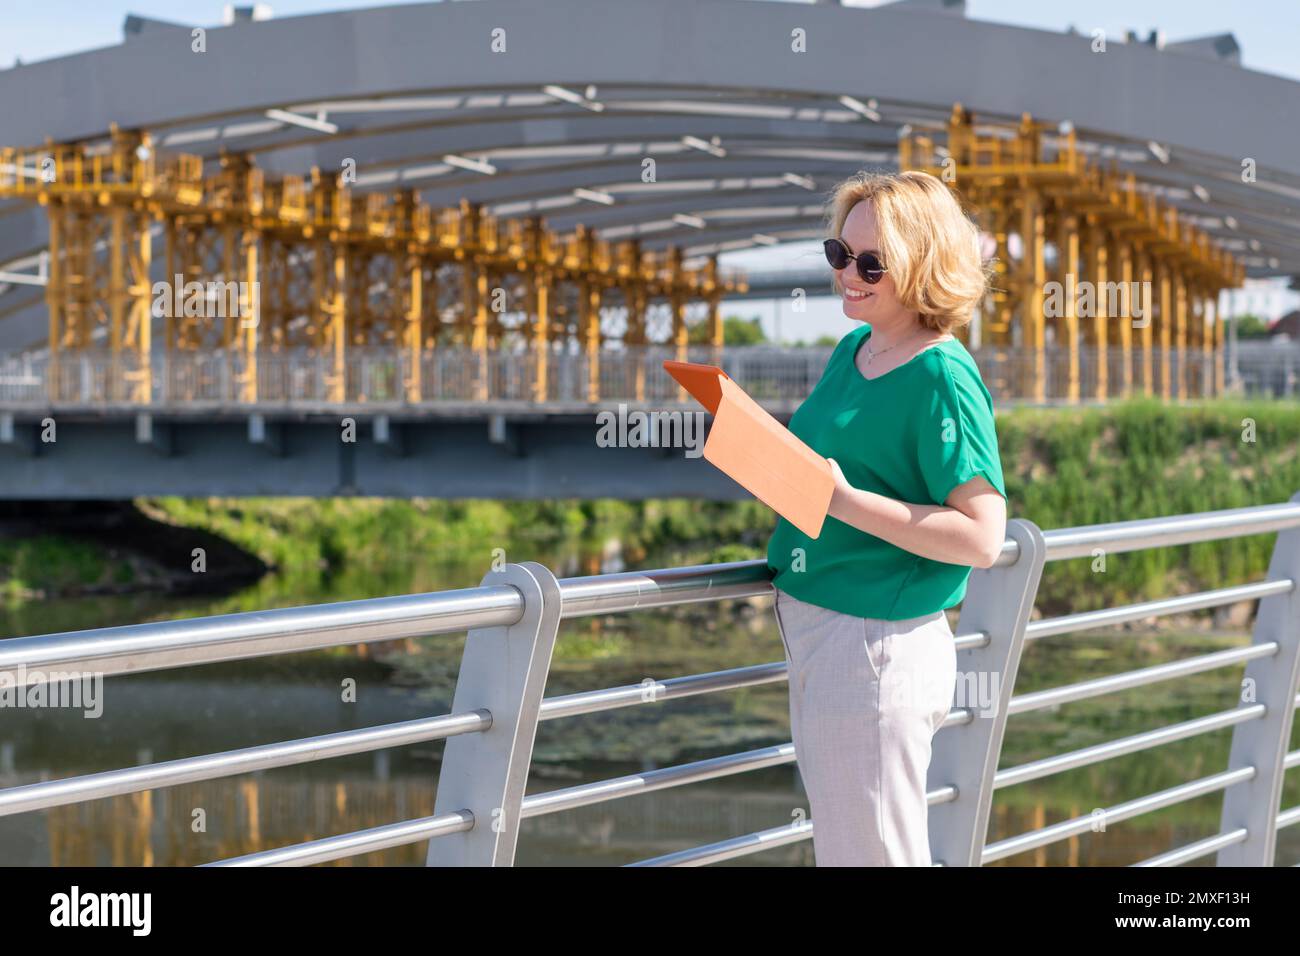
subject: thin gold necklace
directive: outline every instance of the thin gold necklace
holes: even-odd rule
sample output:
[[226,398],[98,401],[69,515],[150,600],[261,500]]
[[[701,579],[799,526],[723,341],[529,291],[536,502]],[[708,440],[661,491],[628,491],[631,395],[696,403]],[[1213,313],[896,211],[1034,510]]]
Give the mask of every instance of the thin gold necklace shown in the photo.
[[915,333],[908,337],[892,346],[890,346],[877,352],[871,348],[870,337],[868,335],[865,345],[867,353],[867,359],[866,364],[870,364],[871,360],[877,355],[884,354],[910,341],[915,337]]

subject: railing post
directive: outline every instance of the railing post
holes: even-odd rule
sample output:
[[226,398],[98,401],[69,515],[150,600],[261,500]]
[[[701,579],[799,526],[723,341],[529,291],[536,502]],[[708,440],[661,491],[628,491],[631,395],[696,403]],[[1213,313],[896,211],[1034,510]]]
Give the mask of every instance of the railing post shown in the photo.
[[[1251,644],[1278,643],[1276,654],[1247,662],[1239,704],[1263,703],[1266,709],[1262,718],[1241,723],[1234,728],[1228,770],[1253,766],[1257,771],[1252,778],[1229,787],[1225,793],[1219,833],[1245,828],[1248,834],[1243,841],[1217,851],[1217,866],[1274,866],[1276,823],[1285,773],[1283,765],[1292,730],[1295,697],[1300,687],[1300,588],[1260,599]],[[1300,527],[1278,532],[1266,579],[1300,581]],[[1300,502],[1300,492],[1290,498],[1291,503]]]
[[1019,557],[1011,566],[972,570],[956,634],[987,633],[990,639],[986,646],[958,651],[957,663],[959,703],[973,711],[971,722],[939,730],[934,739],[927,791],[949,786],[956,787],[956,799],[930,808],[928,818],[932,861],[948,866],[981,866],[998,762],[1027,623],[1032,609],[1047,551],[1041,529],[1027,520],[1015,519],[1007,523],[1007,535],[1019,545]]
[[519,831],[520,814],[532,753],[536,728],[559,622],[562,598],[557,581],[547,568],[531,561],[489,572],[481,583],[486,586],[509,584],[523,595],[524,613],[515,625],[473,629],[468,634],[453,701],[451,713],[485,710],[491,713],[492,725],[484,732],[453,737],[446,742],[435,804],[434,815],[468,810],[475,816],[472,830],[431,839],[426,862],[431,866],[513,866]]

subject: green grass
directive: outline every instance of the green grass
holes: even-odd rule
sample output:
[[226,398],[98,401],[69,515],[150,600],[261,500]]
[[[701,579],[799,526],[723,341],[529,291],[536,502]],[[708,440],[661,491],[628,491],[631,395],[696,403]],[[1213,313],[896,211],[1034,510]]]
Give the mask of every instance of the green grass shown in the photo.
[[112,584],[127,584],[135,579],[136,571],[132,561],[91,541],[56,535],[39,535],[25,538],[0,538],[0,601],[12,604],[43,594],[56,594]]

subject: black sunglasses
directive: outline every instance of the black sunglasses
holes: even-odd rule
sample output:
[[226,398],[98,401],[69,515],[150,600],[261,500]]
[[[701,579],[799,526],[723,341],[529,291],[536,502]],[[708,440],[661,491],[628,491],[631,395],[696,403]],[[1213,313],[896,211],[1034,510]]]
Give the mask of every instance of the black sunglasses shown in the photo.
[[868,284],[877,284],[887,270],[876,253],[870,252],[854,255],[840,238],[832,238],[824,241],[824,249],[827,260],[833,269],[838,270],[846,268],[850,260],[855,260],[858,274]]

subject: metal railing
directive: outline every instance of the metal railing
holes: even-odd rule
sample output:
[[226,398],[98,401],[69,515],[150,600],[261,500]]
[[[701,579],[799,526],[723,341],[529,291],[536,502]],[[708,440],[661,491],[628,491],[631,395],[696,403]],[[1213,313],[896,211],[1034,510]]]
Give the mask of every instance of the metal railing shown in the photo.
[[[1300,765],[1300,750],[1287,752],[1300,682],[1300,493],[1290,503],[1047,531],[1019,518],[1010,522],[1002,553],[991,568],[973,570],[955,634],[959,656],[957,701],[934,740],[928,791],[930,839],[935,865],[979,866],[1095,830],[1099,814],[1108,822],[1121,821],[1212,793],[1224,793],[1219,833],[1137,863],[1142,866],[1172,866],[1215,854],[1220,865],[1273,865],[1277,828],[1300,823],[1300,806],[1279,812],[1284,771]],[[772,589],[765,560],[753,561],[557,580],[546,567],[529,561],[488,573],[477,588],[19,638],[0,641],[0,681],[24,686],[84,673],[110,675],[469,630],[450,714],[1,789],[0,816],[435,740],[446,740],[433,815],[215,862],[223,866],[307,865],[425,841],[432,865],[510,865],[523,819],[795,761],[788,743],[526,796],[535,730],[540,722],[785,681],[785,661],[546,698],[543,692],[561,620],[768,594]],[[1252,535],[1279,532],[1266,578],[1259,582],[1053,618],[1029,620],[1044,562]],[[1259,604],[1252,641],[1244,646],[1020,695],[1012,691],[1026,641],[1255,599]],[[1146,796],[988,844],[985,838],[994,791],[1228,728],[1233,734],[1227,766],[1220,771]],[[1013,716],[1236,665],[1245,665],[1241,703],[1232,709],[998,770],[1006,722]],[[815,821],[805,820],[642,861],[637,866],[698,865],[744,856],[811,838]],[[970,676],[993,690],[977,707],[960,699]]]
[[[326,406],[406,406],[483,401],[589,403],[594,380],[596,400],[660,403],[686,402],[687,396],[661,367],[664,360],[683,357],[669,344],[603,348],[594,359],[581,351],[556,347],[541,357],[528,349],[479,351],[451,345],[423,352],[417,362],[409,353],[389,347],[354,347],[337,363],[329,354],[295,350],[257,355],[255,360],[224,350],[159,352],[149,357],[148,368],[140,358],[103,349],[63,352],[52,369],[48,353],[0,355],[0,410],[120,406],[164,410],[190,410],[211,407],[271,410]],[[760,402],[796,404],[815,386],[832,351],[831,347],[728,346],[720,352],[709,345],[691,345],[684,356],[690,361],[719,365]],[[1131,395],[1160,394],[1167,365],[1172,398],[1201,398],[1213,393],[1215,356],[1199,351],[1153,350],[1149,373],[1140,347],[1130,353],[1126,380],[1123,353],[1113,348],[1105,352],[1106,393],[1111,399]],[[1037,402],[1035,353],[1019,347],[990,345],[971,350],[994,401]],[[1079,401],[1095,401],[1102,368],[1098,348],[1079,347],[1073,374],[1068,349],[1050,344],[1043,352],[1043,396],[1048,403],[1069,401],[1072,374]],[[1291,395],[1300,359],[1279,347],[1265,368],[1243,351],[1243,385],[1255,391]]]
[[1300,342],[1285,340],[1280,336],[1272,339],[1240,339],[1230,345],[1230,369],[1235,376],[1240,390],[1245,394],[1291,399],[1300,394]]
[[[545,402],[588,404],[594,377],[599,401],[675,403],[689,398],[663,369],[662,361],[683,357],[672,346],[652,345],[604,349],[594,360],[577,350],[547,352],[543,371],[538,355],[528,350],[476,352],[469,348],[449,346],[423,352],[416,369],[411,355],[392,348],[352,348],[337,367],[330,355],[297,351],[260,355],[252,363],[237,353],[221,351],[156,353],[145,370],[133,356],[96,349],[62,353],[53,369],[48,353],[0,355],[0,409],[124,406],[160,409],[201,409],[205,407],[288,409],[329,405],[412,405],[426,403],[468,403],[486,400],[532,403],[538,399],[539,381],[545,381]],[[720,365],[761,400],[794,402],[806,397],[819,377],[832,350],[749,347],[719,351],[710,346],[693,345],[686,352],[686,360]],[[147,371],[148,401],[139,404],[125,400]]]

